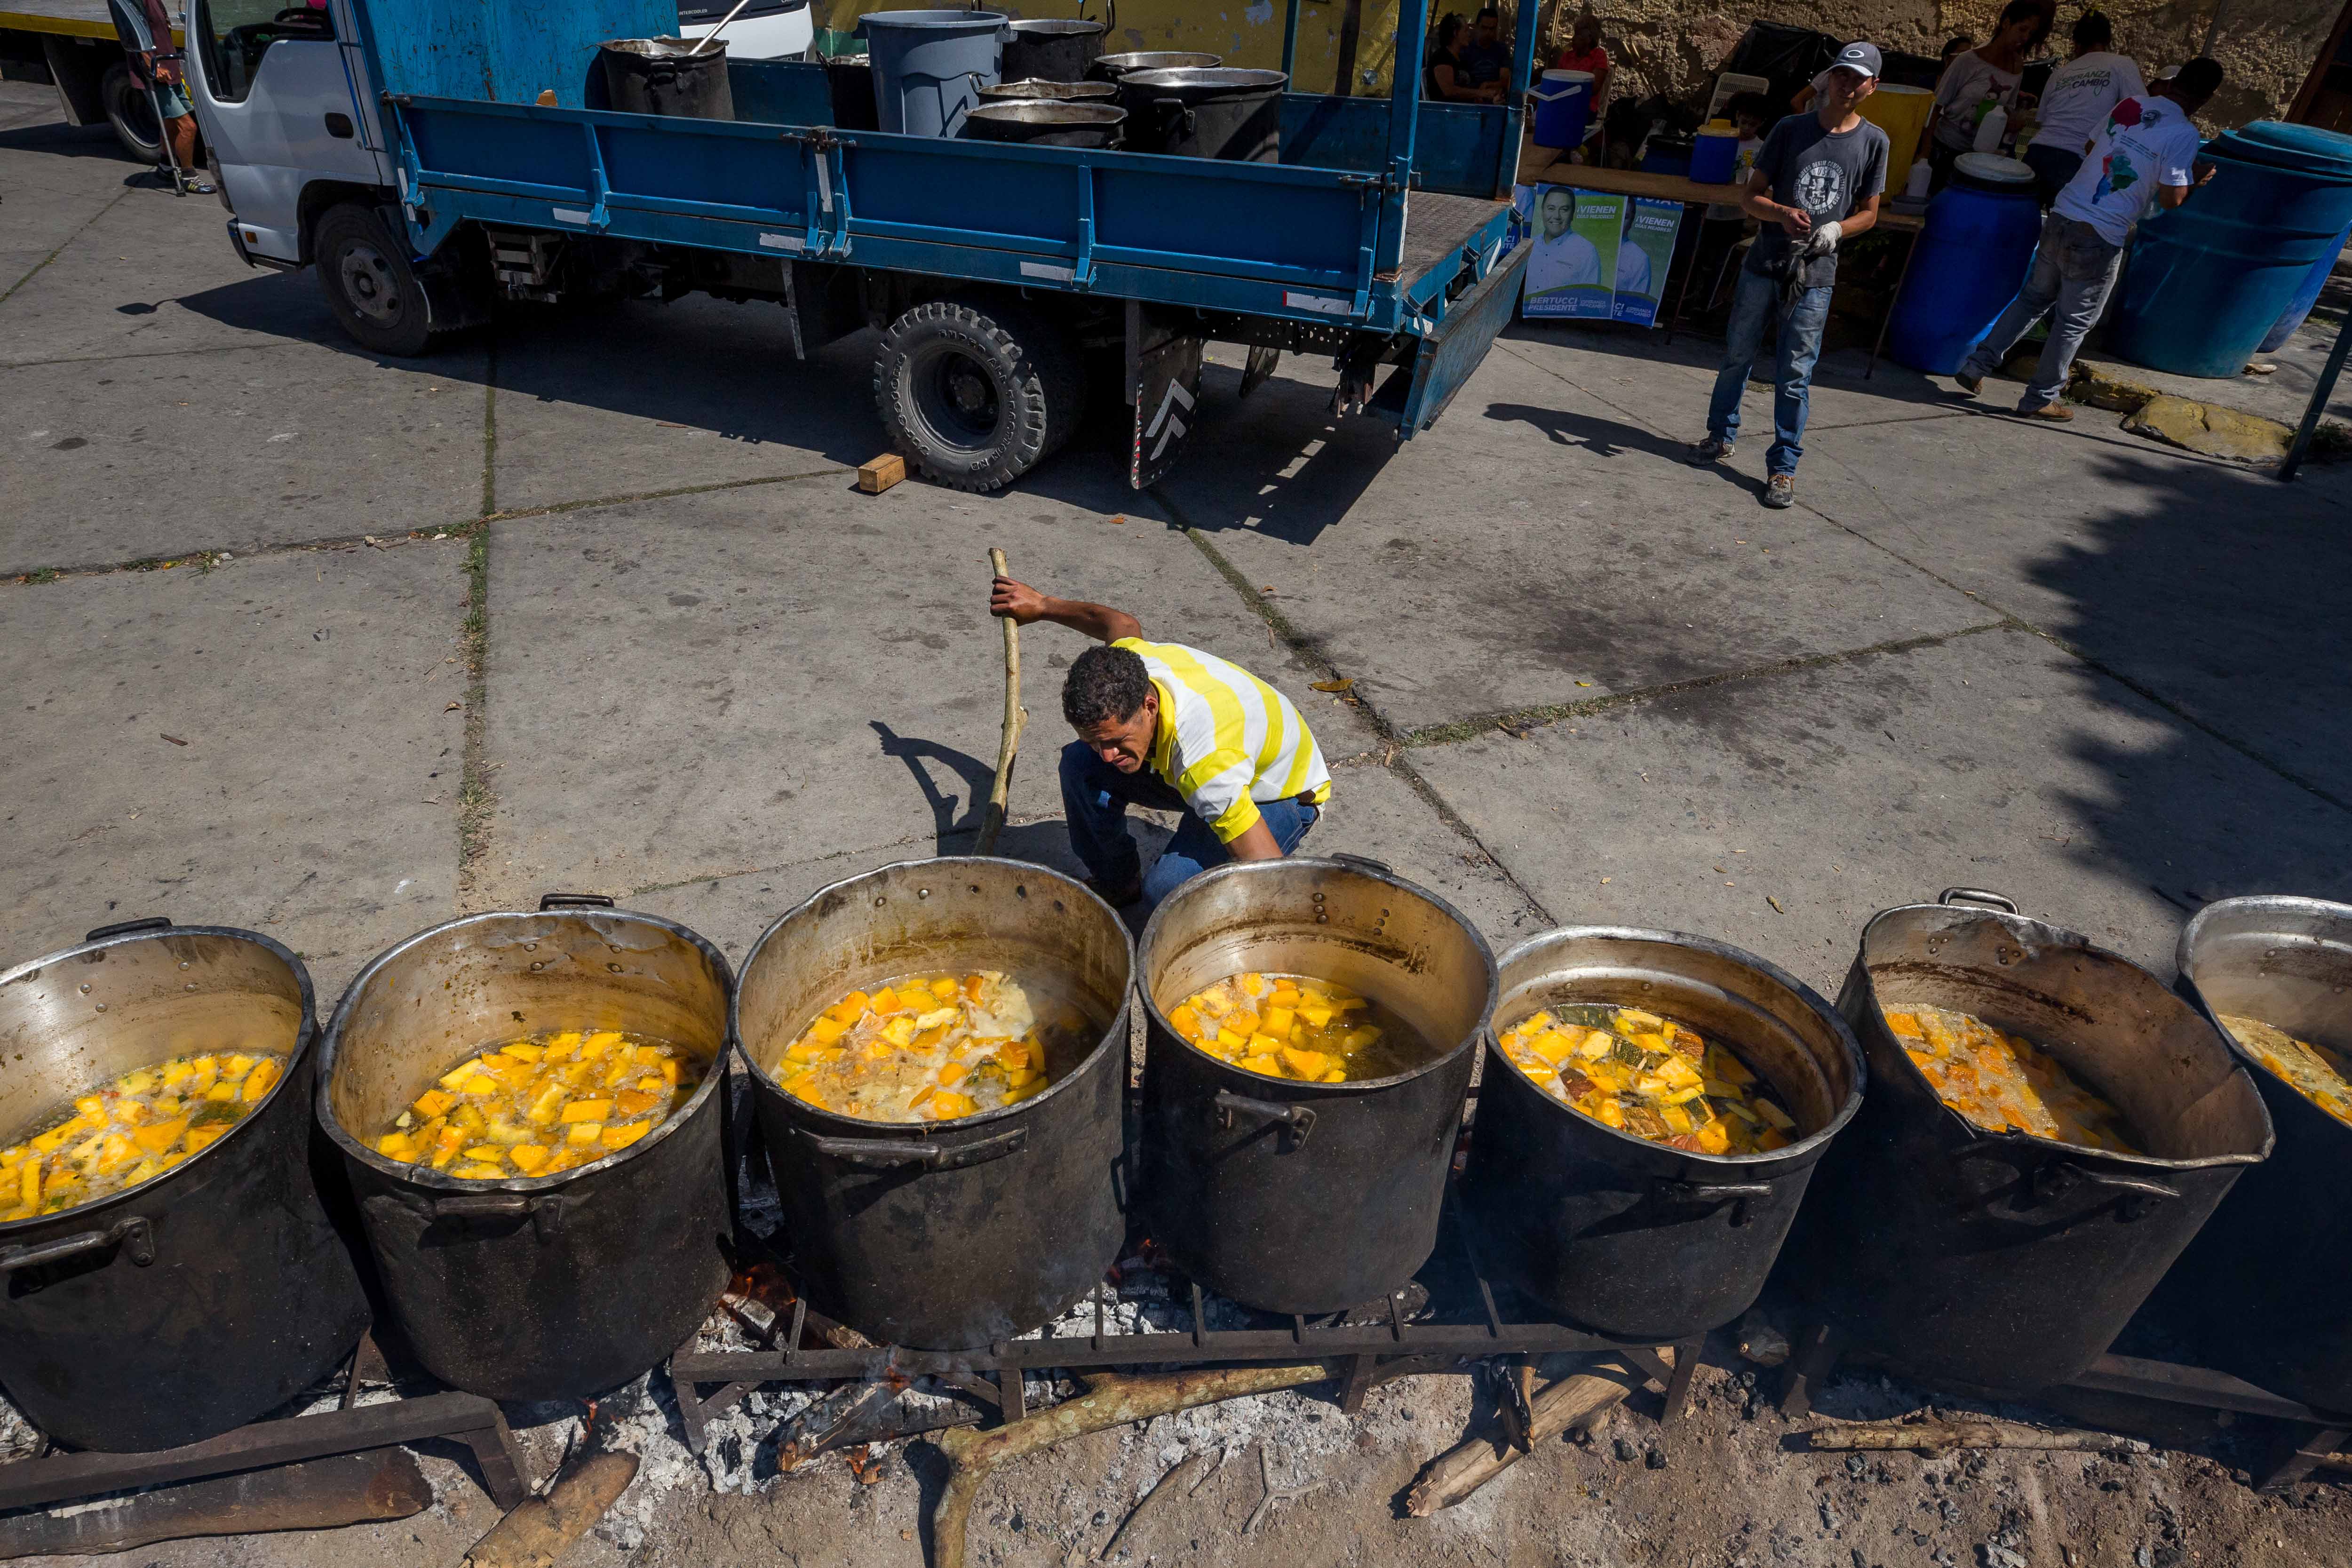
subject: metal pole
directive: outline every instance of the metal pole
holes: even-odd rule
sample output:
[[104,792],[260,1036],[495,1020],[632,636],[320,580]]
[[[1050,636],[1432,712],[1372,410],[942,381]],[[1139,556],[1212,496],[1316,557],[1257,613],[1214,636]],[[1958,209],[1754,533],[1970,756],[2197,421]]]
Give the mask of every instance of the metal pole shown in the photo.
[[2348,312],[2344,321],[2339,323],[2336,338],[2314,389],[2304,417],[2277,477],[2284,483],[2294,478],[2313,439],[2319,422],[2352,347],[2352,312]]
[[1400,266],[1404,237],[1405,199],[1413,163],[1430,0],[1402,0],[1394,47],[1386,173],[1389,185],[1383,194],[1383,214],[1374,268],[1375,274],[1393,273]]
[[1280,68],[1288,81],[1290,90],[1297,90],[1295,61],[1303,0],[1289,0],[1286,14]]
[[1512,73],[1506,84],[1504,132],[1497,171],[1497,197],[1507,199],[1517,181],[1521,149],[1522,125],[1527,94],[1531,88],[1536,48],[1540,26],[1539,0],[1518,0]]

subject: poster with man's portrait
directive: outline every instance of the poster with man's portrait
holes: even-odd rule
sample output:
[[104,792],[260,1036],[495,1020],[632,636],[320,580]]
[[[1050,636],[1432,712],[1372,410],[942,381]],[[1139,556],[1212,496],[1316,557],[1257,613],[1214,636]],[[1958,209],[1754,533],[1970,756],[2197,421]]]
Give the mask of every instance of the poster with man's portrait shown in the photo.
[[1677,204],[1554,185],[1514,187],[1515,235],[1523,233],[1531,251],[1524,277],[1521,314],[1528,319],[1584,319],[1654,325],[1682,210]]

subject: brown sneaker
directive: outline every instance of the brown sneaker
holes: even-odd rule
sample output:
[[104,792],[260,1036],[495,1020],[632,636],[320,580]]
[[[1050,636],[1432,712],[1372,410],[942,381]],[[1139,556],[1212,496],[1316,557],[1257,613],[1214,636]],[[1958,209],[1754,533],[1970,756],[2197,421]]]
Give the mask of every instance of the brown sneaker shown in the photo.
[[2065,406],[2053,403],[2032,408],[2019,408],[2018,413],[2024,417],[2055,423],[2071,422],[2074,417],[2074,412]]
[[1794,505],[1794,474],[1771,474],[1759,498],[1764,508],[1775,510],[1787,509]]

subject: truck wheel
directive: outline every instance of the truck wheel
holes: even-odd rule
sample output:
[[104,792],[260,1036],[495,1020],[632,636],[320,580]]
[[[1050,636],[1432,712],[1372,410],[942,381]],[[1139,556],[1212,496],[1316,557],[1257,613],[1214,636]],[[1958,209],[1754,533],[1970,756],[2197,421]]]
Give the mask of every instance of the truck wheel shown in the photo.
[[164,157],[161,125],[148,90],[134,79],[126,63],[118,60],[106,68],[100,79],[100,97],[105,113],[121,146],[131,158],[146,165],[161,164]]
[[918,304],[886,330],[875,365],[877,409],[897,449],[933,479],[958,489],[983,492],[1003,489],[1066,444],[1079,422],[1085,381],[1080,357],[1069,333],[1020,307],[949,300]]
[[370,351],[399,357],[411,357],[425,353],[431,335],[425,296],[409,260],[405,245],[395,241],[374,213],[353,202],[329,208],[315,229],[311,252],[324,294],[342,327],[356,341]]

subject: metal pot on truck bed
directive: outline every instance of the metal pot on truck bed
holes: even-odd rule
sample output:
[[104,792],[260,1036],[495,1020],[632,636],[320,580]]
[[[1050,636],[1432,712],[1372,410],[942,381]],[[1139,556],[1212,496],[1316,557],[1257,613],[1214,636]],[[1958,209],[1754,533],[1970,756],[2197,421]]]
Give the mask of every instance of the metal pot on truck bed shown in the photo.
[[[247,80],[195,50],[189,71],[197,115],[222,163],[232,244],[255,266],[313,268],[339,323],[370,352],[407,357],[488,318],[500,302],[712,296],[782,306],[783,344],[796,359],[867,326],[878,329],[873,395],[889,442],[937,483],[983,492],[1008,485],[1063,447],[1097,405],[1127,409],[1129,482],[1139,489],[1171,469],[1199,422],[1203,344],[1227,341],[1252,351],[1242,395],[1264,382],[1283,352],[1328,354],[1340,374],[1339,410],[1372,413],[1409,440],[1436,420],[1512,313],[1526,247],[1505,254],[1519,136],[1517,107],[1421,103],[1421,72],[1403,70],[1382,100],[1278,92],[1295,56],[1298,0],[1286,19],[1282,70],[1253,89],[1246,146],[1285,161],[1256,162],[849,129],[875,113],[871,82],[840,89],[866,100],[843,104],[824,64],[729,56],[724,68],[733,120],[615,112],[584,101],[601,43],[675,31],[675,0],[616,0],[590,13],[554,8],[528,28],[455,27],[441,0],[330,0],[337,42],[270,42]],[[1408,8],[1394,41],[1399,58],[1420,57],[1426,19]],[[1087,68],[1097,78],[1175,58],[1103,56]],[[1193,128],[1235,104],[1176,105]],[[1533,12],[1520,19],[1519,68],[1532,60]],[[659,331],[643,318],[623,318],[622,331]]]

